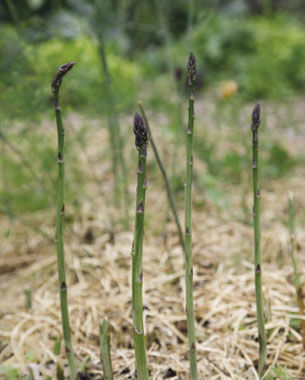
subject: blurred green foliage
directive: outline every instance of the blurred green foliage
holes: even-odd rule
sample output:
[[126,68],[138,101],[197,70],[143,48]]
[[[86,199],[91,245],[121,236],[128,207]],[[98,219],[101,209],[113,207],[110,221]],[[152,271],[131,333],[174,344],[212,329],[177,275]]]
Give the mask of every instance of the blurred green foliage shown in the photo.
[[11,380],[16,379],[19,377],[19,373],[17,369],[14,368],[9,366],[5,366],[1,364],[0,365],[0,373],[1,377],[5,379],[6,380]]
[[[297,93],[305,86],[305,31],[304,24],[288,18],[284,15],[279,15],[272,18],[259,17],[245,18],[235,18],[210,12],[194,30],[192,38],[192,49],[196,52],[196,56],[199,61],[203,77],[208,85],[223,80],[235,80],[240,88],[240,95],[244,100],[265,99],[277,99]],[[176,42],[173,48],[173,55],[178,63],[182,65],[185,50],[188,45],[186,37]]]
[[[159,86],[165,83],[169,66],[178,69],[183,68],[188,51],[192,49],[196,54],[204,87],[217,85],[221,80],[234,80],[238,86],[238,94],[243,101],[262,99],[279,99],[301,92],[305,84],[305,28],[303,24],[282,14],[269,18],[264,16],[248,17],[234,17],[209,11],[199,19],[190,32],[171,40],[171,45],[161,45],[162,35],[157,22],[151,20],[151,42],[146,49],[130,52],[125,49],[131,44],[127,28],[125,41],[120,33],[117,39],[110,33],[112,29],[104,31],[108,64],[113,81],[112,85],[118,112],[129,110],[133,106],[139,92],[149,84],[152,104],[166,99]],[[17,28],[10,24],[2,25],[0,39],[0,53],[3,58],[0,64],[0,101],[6,117],[16,117],[23,118],[27,115],[32,117],[46,111],[50,105],[50,80],[58,65],[71,60],[78,62],[77,70],[71,76],[65,87],[64,97],[69,98],[69,105],[85,111],[102,112],[107,94],[104,87],[98,36],[102,27],[93,17],[86,16],[87,26],[74,33],[74,38],[62,37],[58,31],[38,41],[27,38],[30,29],[25,26]],[[168,33],[176,34],[171,26],[171,17],[168,16]],[[159,43],[154,42],[153,37],[157,32]],[[140,38],[141,33],[132,35],[134,39]]]
[[[0,64],[0,101],[2,105],[2,115],[6,118],[17,118],[34,117],[51,108],[51,96],[50,85],[52,77],[60,64],[70,61],[77,61],[77,71],[72,72],[63,92],[63,101],[69,100],[69,105],[85,112],[93,110],[96,114],[102,113],[107,103],[107,93],[103,82],[103,78],[98,47],[96,41],[84,36],[74,39],[51,39],[42,43],[36,44],[23,40],[12,26],[4,26],[0,38],[0,53],[4,58]],[[111,73],[115,103],[121,112],[129,108],[136,101],[136,85],[140,75],[140,70],[137,64],[115,53],[115,49],[107,45],[107,54],[109,69]]]
[[276,365],[276,366],[271,368],[269,373],[266,377],[266,380],[292,380],[292,376],[289,375],[286,368],[281,367],[280,365]]
[[[240,184],[249,168],[249,152],[244,133],[238,129],[237,111],[247,103],[259,100],[286,101],[287,97],[301,94],[305,84],[305,28],[296,13],[271,12],[271,8],[261,8],[245,1],[205,3],[193,2],[193,10],[188,1],[180,0],[170,6],[166,3],[126,1],[71,0],[53,3],[42,1],[10,2],[16,5],[14,16],[1,4],[0,15],[4,21],[1,26],[0,43],[0,136],[4,149],[1,158],[1,181],[0,200],[7,210],[34,211],[47,208],[55,202],[55,185],[56,177],[54,135],[41,133],[39,121],[53,116],[50,82],[58,66],[68,61],[76,61],[77,65],[63,84],[61,99],[66,115],[70,110],[105,119],[109,108],[109,96],[102,67],[101,46],[105,47],[107,61],[111,79],[111,94],[117,118],[129,116],[135,111],[137,98],[141,98],[150,110],[166,115],[166,126],[159,129],[159,136],[183,147],[185,61],[190,50],[194,51],[198,64],[202,96],[214,96],[216,124],[225,123],[232,131],[231,137],[233,148],[219,151],[217,138],[199,133],[193,145],[198,159],[205,164],[206,172],[204,176],[195,173],[195,185],[205,190],[206,197],[226,208],[230,203],[219,183],[226,181],[234,185]],[[288,174],[300,161],[289,153],[284,144],[273,139],[262,143],[264,153],[261,157],[263,176],[274,178]],[[68,161],[75,163],[69,168],[67,186],[67,199],[77,206],[82,185],[88,179],[89,173],[83,173],[78,164],[78,153],[86,144],[86,129],[83,125],[67,142]],[[232,98],[222,99],[217,92],[222,81],[233,81],[238,89]],[[183,191],[183,174],[173,172],[171,176],[173,189],[182,199]],[[23,124],[17,127],[14,123],[17,119]],[[126,127],[121,135],[126,138]]]
[[265,170],[266,174],[270,177],[274,177],[283,176],[287,174],[297,163],[298,165],[298,160],[292,157],[286,149],[279,143],[274,142],[268,149],[268,156],[265,162]]

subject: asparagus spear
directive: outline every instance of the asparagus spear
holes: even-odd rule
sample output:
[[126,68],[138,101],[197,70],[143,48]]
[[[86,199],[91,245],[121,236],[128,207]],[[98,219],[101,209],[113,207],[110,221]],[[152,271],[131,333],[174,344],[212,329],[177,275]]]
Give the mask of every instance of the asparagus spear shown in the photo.
[[150,127],[145,112],[143,104],[141,101],[138,101],[139,108],[144,119],[147,130],[149,137],[157,163],[161,172],[164,182],[166,190],[169,203],[173,214],[177,229],[179,240],[183,250],[184,250],[184,242],[182,230],[179,220],[172,192],[165,168],[160,157],[157,147],[154,141]]
[[190,376],[191,380],[198,380],[196,350],[196,339],[194,313],[193,296],[193,270],[192,247],[192,227],[191,223],[192,201],[192,183],[193,161],[193,141],[194,111],[194,85],[196,78],[196,60],[193,54],[190,53],[187,66],[187,80],[189,88],[188,126],[187,127],[187,145],[186,168],[185,206],[185,271],[186,293],[186,303],[187,325],[189,350],[190,372]]
[[[294,275],[294,279],[296,291],[296,296],[299,309],[299,314],[303,316],[305,315],[304,308],[303,291],[298,269],[298,264],[297,259],[295,253],[295,216],[294,197],[293,193],[289,193],[289,221],[290,243],[290,253],[293,266]],[[303,345],[305,351],[305,320],[301,319],[301,330]]]
[[57,158],[58,166],[57,204],[56,231],[56,238],[55,236],[57,253],[58,275],[60,299],[60,304],[63,334],[65,345],[65,349],[69,364],[70,374],[71,379],[76,380],[77,372],[74,353],[72,345],[68,309],[67,288],[65,268],[65,259],[63,235],[65,210],[64,199],[64,139],[65,133],[62,122],[60,105],[59,104],[59,92],[63,77],[72,69],[75,64],[74,62],[70,62],[61,66],[60,66],[52,82],[51,86],[54,97],[55,110],[58,138],[58,154]]
[[260,106],[257,104],[254,108],[252,115],[252,122],[251,126],[252,136],[252,144],[253,160],[252,164],[253,174],[253,187],[254,205],[253,209],[254,227],[254,251],[255,273],[255,282],[256,300],[259,347],[259,365],[258,370],[259,378],[261,379],[265,371],[266,359],[266,337],[265,332],[264,311],[262,287],[261,253],[261,225],[260,216],[261,212],[260,207],[261,192],[259,187],[258,158],[258,129],[260,125]]
[[133,130],[135,135],[135,144],[138,151],[137,185],[136,204],[135,230],[134,235],[134,242],[132,250],[132,307],[134,334],[134,340],[136,361],[137,373],[139,380],[148,380],[148,374],[144,331],[143,318],[142,287],[143,282],[142,261],[142,255],[144,228],[145,195],[147,186],[146,169],[147,143],[148,143],[147,132],[143,118],[136,112],[134,119],[134,126]]
[[103,368],[104,378],[104,380],[113,380],[113,375],[111,359],[110,350],[110,336],[108,332],[109,327],[109,323],[107,319],[104,319],[102,324],[100,326],[100,355]]

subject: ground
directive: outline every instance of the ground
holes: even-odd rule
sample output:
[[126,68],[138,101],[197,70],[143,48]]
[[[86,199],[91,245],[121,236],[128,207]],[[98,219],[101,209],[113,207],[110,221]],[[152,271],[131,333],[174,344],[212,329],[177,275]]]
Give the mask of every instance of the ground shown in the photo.
[[[130,222],[128,228],[118,221],[123,213],[112,205],[112,180],[109,162],[96,162],[96,156],[107,146],[107,130],[98,126],[105,121],[87,120],[93,131],[88,138],[92,142],[80,155],[79,160],[85,171],[89,161],[100,183],[88,182],[86,186],[87,197],[81,197],[77,215],[72,215],[67,204],[66,249],[68,296],[74,347],[80,364],[86,358],[86,367],[93,378],[102,378],[98,341],[99,324],[105,316],[111,323],[112,361],[116,379],[135,379],[135,365],[132,334],[131,299],[131,248],[133,236],[133,206],[135,195],[135,172],[136,164],[132,137],[126,147],[126,158],[130,164]],[[193,237],[194,272],[194,295],[198,346],[198,366],[201,379],[257,379],[256,370],[258,351],[253,262],[253,233],[250,210],[252,206],[250,160],[237,183],[218,183],[229,202],[228,206],[222,206],[206,195],[204,186],[194,184]],[[30,366],[37,378],[55,377],[55,363],[66,364],[63,347],[60,356],[55,356],[52,349],[61,331],[54,237],[55,205],[52,210],[42,211],[12,220],[1,214],[0,301],[0,363],[19,369],[21,374],[25,374]],[[148,351],[148,361],[152,379],[188,379],[187,343],[184,304],[184,276],[183,257],[172,218],[167,223],[168,209],[161,179],[153,162],[153,151],[149,150],[149,177],[143,257],[144,279],[144,309]],[[268,368],[283,367],[295,379],[304,378],[305,357],[297,319],[297,313],[286,222],[288,218],[287,198],[290,190],[295,193],[297,216],[297,251],[301,272],[305,262],[304,212],[305,206],[305,169],[296,164],[284,176],[262,177],[262,225],[263,285],[268,343]],[[235,119],[236,128],[229,123],[202,99],[197,106],[197,127],[202,129],[197,138],[204,135],[219,142],[218,150],[238,150],[251,149],[250,121],[251,106],[245,107]],[[300,121],[304,101],[298,100],[286,108],[265,104],[261,134],[264,139],[280,140],[293,157],[301,154],[304,146],[304,124]],[[164,136],[157,127],[165,121],[159,116],[150,115],[157,140],[162,140],[161,151],[172,150],[171,136]],[[65,120],[70,129],[77,131],[84,124],[84,118],[77,115],[66,115]],[[195,159],[196,177],[205,176],[207,172],[206,163]],[[25,310],[24,288],[32,291],[32,310]],[[177,170],[184,171],[184,147],[178,150]],[[183,221],[183,201],[178,199],[179,219]],[[294,127],[289,126],[292,114]],[[52,126],[53,120],[43,123]],[[264,143],[260,153],[264,156]]]

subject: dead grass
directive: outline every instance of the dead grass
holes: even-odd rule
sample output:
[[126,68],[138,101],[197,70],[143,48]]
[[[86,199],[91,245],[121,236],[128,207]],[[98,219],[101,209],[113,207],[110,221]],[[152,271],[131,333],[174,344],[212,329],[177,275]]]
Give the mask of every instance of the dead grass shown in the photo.
[[[241,211],[242,194],[250,210],[252,201],[247,183],[234,187],[227,186],[226,190],[232,201],[232,207],[221,211],[208,201],[201,207],[196,207],[193,214],[194,256],[194,296],[197,326],[199,371],[201,379],[257,379],[255,368],[258,355],[257,329],[255,313],[254,275],[252,261],[252,227],[244,222],[246,218]],[[130,252],[133,233],[112,226],[119,213],[110,207],[111,191],[111,180],[108,166],[103,163],[93,167],[103,181],[100,190],[95,183],[88,183],[87,190],[92,196],[91,200],[82,200],[80,211],[66,229],[66,251],[68,271],[68,292],[74,346],[79,362],[88,356],[88,367],[92,375],[102,379],[98,345],[98,327],[103,317],[107,317],[111,323],[112,354],[115,379],[135,379],[135,362],[132,337]],[[30,363],[41,378],[55,377],[55,363],[66,364],[63,348],[59,357],[55,357],[52,351],[56,338],[61,332],[56,267],[55,247],[40,234],[29,229],[17,221],[10,222],[2,215],[1,230],[11,229],[10,237],[1,237],[0,278],[0,362],[19,368],[25,374]],[[166,207],[165,193],[161,195],[162,184],[150,181],[147,193],[147,221],[143,259],[144,277],[144,304],[149,366],[152,379],[188,379],[187,343],[184,304],[183,258],[173,222],[165,225]],[[300,332],[290,326],[290,320],[297,316],[291,264],[287,249],[287,231],[283,224],[287,217],[287,198],[289,189],[295,192],[299,217],[305,208],[305,170],[298,169],[288,177],[272,181],[264,181],[262,208],[263,291],[270,316],[267,326],[268,338],[268,365],[281,364],[295,378],[304,378],[305,360]],[[54,235],[54,214],[41,213],[25,218],[51,236]],[[302,270],[305,263],[305,239],[303,226],[299,225],[297,233],[297,252]],[[23,288],[31,288],[33,295],[33,310],[25,312]],[[89,155],[92,161],[102,145],[92,145],[80,160],[86,169]],[[99,130],[92,136],[94,141],[106,142],[105,129]],[[300,135],[292,134],[287,137],[287,146],[291,148]],[[194,199],[198,201],[204,199],[204,194],[197,190]],[[134,175],[130,189],[134,199]],[[77,129],[76,120],[70,119],[71,125]],[[248,122],[241,127],[249,128]],[[183,213],[179,215],[183,222]]]

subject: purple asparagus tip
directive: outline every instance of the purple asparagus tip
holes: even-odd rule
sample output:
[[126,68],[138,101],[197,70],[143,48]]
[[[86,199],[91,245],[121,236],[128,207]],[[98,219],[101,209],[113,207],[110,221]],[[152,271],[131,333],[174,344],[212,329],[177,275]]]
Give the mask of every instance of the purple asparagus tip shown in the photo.
[[251,128],[258,128],[260,125],[260,107],[257,103],[253,110],[252,115],[252,123]]
[[148,138],[147,135],[147,129],[145,125],[144,121],[141,115],[137,112],[136,113],[134,119],[134,124],[133,131],[135,135],[135,144],[138,150],[145,148],[147,145]]
[[195,83],[196,79],[196,61],[195,57],[191,51],[188,61],[187,66],[187,81],[189,86],[191,86]]
[[51,87],[53,92],[59,88],[62,82],[63,77],[71,70],[76,63],[74,62],[70,62],[60,66],[53,80],[52,79]]

